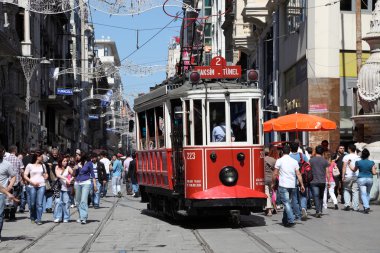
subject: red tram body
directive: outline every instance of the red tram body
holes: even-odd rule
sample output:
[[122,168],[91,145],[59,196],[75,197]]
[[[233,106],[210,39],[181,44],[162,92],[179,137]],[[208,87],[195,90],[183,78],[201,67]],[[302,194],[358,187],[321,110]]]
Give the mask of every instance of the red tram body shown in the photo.
[[[248,84],[230,83],[205,83],[197,85],[186,83],[182,85],[170,84],[160,85],[150,92],[135,99],[137,143],[137,171],[142,200],[148,203],[148,209],[160,211],[173,216],[178,214],[187,215],[195,215],[207,213],[229,213],[234,212],[248,214],[253,211],[262,211],[265,205],[267,196],[264,192],[263,140],[261,116],[261,90]],[[220,133],[225,136],[217,140],[218,126]]]

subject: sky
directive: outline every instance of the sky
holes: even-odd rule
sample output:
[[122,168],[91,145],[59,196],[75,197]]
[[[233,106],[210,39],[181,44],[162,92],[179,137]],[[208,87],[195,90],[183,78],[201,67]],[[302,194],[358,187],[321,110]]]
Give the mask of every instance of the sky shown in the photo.
[[[91,8],[91,14],[95,29],[95,39],[109,38],[115,41],[120,59],[121,60],[133,53],[128,59],[137,64],[156,65],[166,65],[168,54],[168,46],[171,38],[179,35],[181,19],[174,20],[167,28],[163,30],[153,38],[152,37],[170,22],[174,19],[168,16],[164,13],[162,8],[156,8],[134,16],[116,16],[104,13],[98,10]],[[134,76],[121,71],[122,82],[124,89],[124,93],[129,102],[132,98],[128,95],[146,92],[148,92],[150,87],[162,82],[166,77],[165,71],[161,71],[148,76]],[[137,32],[132,30],[122,29],[109,26],[113,26],[136,29],[142,29],[159,28],[153,30],[139,31],[138,42],[140,48],[135,53],[137,42]],[[174,15],[181,10],[179,7],[168,7],[167,11]],[[152,39],[148,43],[142,46],[148,39]]]

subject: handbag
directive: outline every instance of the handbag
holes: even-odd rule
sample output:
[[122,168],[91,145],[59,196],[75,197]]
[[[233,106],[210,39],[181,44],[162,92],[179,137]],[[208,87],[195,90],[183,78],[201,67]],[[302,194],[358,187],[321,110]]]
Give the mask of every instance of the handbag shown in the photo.
[[338,168],[336,167],[334,167],[332,173],[334,177],[341,175],[340,174],[340,172]]
[[[51,185],[48,177],[46,180],[45,178],[45,190],[51,190]],[[47,173],[46,169],[44,165],[45,164],[41,164],[43,168],[43,172],[44,174]]]

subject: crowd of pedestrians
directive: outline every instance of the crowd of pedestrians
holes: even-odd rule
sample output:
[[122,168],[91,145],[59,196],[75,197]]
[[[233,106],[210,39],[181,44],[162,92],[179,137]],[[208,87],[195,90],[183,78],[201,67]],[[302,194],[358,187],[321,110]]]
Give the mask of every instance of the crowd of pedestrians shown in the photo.
[[[16,212],[24,213],[28,208],[30,223],[40,225],[50,220],[56,223],[69,223],[72,219],[70,209],[76,207],[78,215],[77,223],[86,224],[89,216],[89,207],[96,209],[100,207],[101,198],[107,197],[108,181],[112,182],[111,188],[113,197],[122,197],[121,186],[121,177],[124,181],[132,186],[126,193],[138,198],[138,190],[134,158],[136,157],[134,152],[127,159],[121,153],[114,155],[110,161],[105,150],[99,154],[93,153],[87,154],[78,149],[74,155],[60,153],[58,149],[53,148],[50,153],[31,149],[28,153],[18,153],[17,146],[11,145],[7,153],[4,147],[0,146],[0,242],[3,221],[17,221]],[[45,213],[52,213],[50,218],[43,217]]]
[[[344,206],[343,210],[348,211],[352,210],[362,212],[366,214],[370,213],[370,193],[373,182],[373,176],[377,173],[375,163],[369,159],[370,153],[367,149],[363,149],[359,153],[354,144],[348,145],[348,153],[346,153],[344,145],[340,145],[334,154],[328,148],[328,141],[324,140],[321,144],[315,147],[315,149],[309,148],[305,150],[301,148],[298,141],[288,143],[279,149],[275,146],[271,146],[266,152],[264,161],[265,165],[265,190],[268,197],[265,214],[269,216],[274,215],[281,206],[284,210],[282,222],[284,226],[291,227],[295,225],[295,221],[299,220],[306,221],[311,211],[312,207],[314,207],[316,218],[321,218],[324,212],[328,207],[328,198],[333,204],[332,209],[339,210],[338,199],[340,194],[340,201]],[[361,202],[364,209],[358,208]]]

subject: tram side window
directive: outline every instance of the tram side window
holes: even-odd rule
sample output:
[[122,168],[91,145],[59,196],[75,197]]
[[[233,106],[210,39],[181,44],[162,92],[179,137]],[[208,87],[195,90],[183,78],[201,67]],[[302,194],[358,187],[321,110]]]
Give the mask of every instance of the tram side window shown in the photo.
[[253,144],[258,144],[259,142],[259,110],[258,101],[257,99],[253,99],[252,102],[252,122],[253,120],[252,130]]
[[202,101],[200,100],[194,100],[193,102],[194,120],[194,144],[197,145],[203,145],[203,140],[202,121]]
[[153,149],[156,147],[155,132],[155,126],[154,113],[154,109],[149,109],[147,112],[147,121],[149,141],[148,144],[148,149]]
[[156,123],[157,129],[158,143],[157,148],[165,147],[164,132],[165,125],[164,124],[163,108],[162,106],[160,107],[155,108],[156,112]]
[[[186,142],[186,145],[191,145],[191,130],[190,132],[191,122],[190,113],[187,113],[185,114],[186,118],[186,134],[185,138]],[[186,112],[190,111],[190,101],[188,100],[186,100],[185,103],[186,108],[185,109]]]
[[246,116],[246,103],[244,102],[231,102],[230,105],[231,125],[232,130],[235,138],[235,142],[245,142],[247,141],[247,137]]
[[223,102],[210,102],[209,104],[210,126],[210,131],[211,135],[210,138],[211,142],[225,142],[226,140],[226,129],[225,108],[225,103]]
[[146,149],[146,118],[145,111],[143,112],[138,113],[139,124],[139,128],[140,136],[139,135],[140,141],[140,149],[142,150]]

